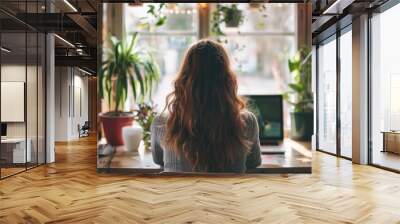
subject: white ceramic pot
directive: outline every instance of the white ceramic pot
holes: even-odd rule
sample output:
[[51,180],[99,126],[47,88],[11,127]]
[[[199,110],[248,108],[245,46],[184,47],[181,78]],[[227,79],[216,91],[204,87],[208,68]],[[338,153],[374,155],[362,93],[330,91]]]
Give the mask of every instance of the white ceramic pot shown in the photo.
[[139,146],[141,141],[143,137],[143,129],[139,126],[134,125],[132,126],[126,126],[122,128],[122,132],[123,136],[124,144],[127,150],[134,153],[138,153]]

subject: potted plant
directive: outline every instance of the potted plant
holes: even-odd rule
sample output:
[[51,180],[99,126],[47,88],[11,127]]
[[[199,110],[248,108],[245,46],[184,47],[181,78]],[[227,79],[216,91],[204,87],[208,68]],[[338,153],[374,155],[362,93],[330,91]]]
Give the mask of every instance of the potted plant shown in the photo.
[[239,8],[238,10],[237,4],[232,4],[228,6],[219,4],[216,4],[216,9],[213,13],[212,18],[212,32],[217,35],[224,35],[220,27],[220,23],[225,23],[226,28],[227,27],[238,27],[243,21],[243,16],[242,12]]
[[142,104],[138,104],[138,109],[134,112],[136,112],[135,116],[135,120],[139,123],[143,130],[143,138],[142,138],[145,148],[146,149],[150,149],[151,143],[151,132],[150,128],[153,121],[157,114],[154,109],[155,108],[152,104],[148,103],[140,103]]
[[291,119],[291,130],[290,134],[292,139],[297,140],[301,140],[310,141],[313,133],[313,96],[311,86],[311,53],[308,48],[302,47],[298,51],[293,57],[289,59],[288,63],[289,69],[291,73],[294,77],[292,83],[288,84],[289,89],[284,95],[285,100],[291,105],[293,106],[293,110],[290,115]]
[[149,52],[138,49],[136,45],[138,37],[137,33],[133,33],[130,43],[124,37],[120,40],[114,37],[110,37],[110,47],[105,51],[106,55],[99,74],[99,94],[102,99],[106,97],[111,111],[99,115],[103,127],[104,133],[108,143],[115,146],[123,145],[122,131],[122,127],[132,125],[134,117],[132,112],[123,111],[123,107],[127,99],[129,86],[132,91],[133,99],[142,101],[147,95],[151,94],[152,88],[155,82],[159,77],[159,70],[155,61]]

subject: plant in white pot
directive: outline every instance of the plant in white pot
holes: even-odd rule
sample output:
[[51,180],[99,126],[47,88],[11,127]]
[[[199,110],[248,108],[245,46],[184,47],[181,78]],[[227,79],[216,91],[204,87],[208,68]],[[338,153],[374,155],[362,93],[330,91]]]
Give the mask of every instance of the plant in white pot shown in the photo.
[[311,74],[311,51],[305,47],[301,47],[293,57],[289,59],[288,63],[290,72],[293,76],[293,82],[288,85],[290,89],[284,95],[285,100],[291,105],[293,106],[293,110],[290,115],[291,119],[291,127],[290,134],[292,139],[296,140],[300,140],[309,141],[313,133],[313,100]]
[[144,101],[142,100],[150,94],[155,83],[159,78],[159,69],[157,64],[151,54],[147,51],[142,50],[137,47],[138,34],[134,32],[130,41],[124,37],[120,40],[114,37],[110,37],[110,44],[109,48],[105,49],[105,60],[102,65],[99,75],[99,94],[102,99],[107,98],[110,111],[100,114],[100,119],[103,126],[104,134],[109,144],[116,146],[123,145],[124,143],[122,135],[122,127],[133,125],[134,113],[127,111],[122,111],[128,96],[128,86],[130,86],[134,100]]

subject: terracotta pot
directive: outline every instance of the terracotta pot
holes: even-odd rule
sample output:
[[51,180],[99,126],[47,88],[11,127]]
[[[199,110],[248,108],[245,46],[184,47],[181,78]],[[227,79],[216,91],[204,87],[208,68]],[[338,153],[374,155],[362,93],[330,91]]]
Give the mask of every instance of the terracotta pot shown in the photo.
[[100,120],[102,124],[105,137],[107,141],[107,143],[116,146],[124,145],[123,137],[122,132],[122,128],[126,126],[131,126],[133,123],[134,117],[132,113],[117,113],[113,112],[113,113],[108,112],[110,113],[105,113],[100,115]]

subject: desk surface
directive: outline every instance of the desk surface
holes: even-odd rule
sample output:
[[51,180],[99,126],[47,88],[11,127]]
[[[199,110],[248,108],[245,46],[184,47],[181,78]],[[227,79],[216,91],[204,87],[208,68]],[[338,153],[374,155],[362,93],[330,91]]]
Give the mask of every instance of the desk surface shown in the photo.
[[[100,143],[98,146],[98,156],[97,167],[99,171],[104,172],[142,173],[159,173],[163,171],[161,167],[153,162],[151,151],[144,150],[143,143],[139,148],[139,153],[134,153],[127,151],[124,146],[114,147]],[[295,147],[286,140],[285,143],[279,146],[262,146],[264,151],[268,151],[268,148],[271,148],[271,151],[276,151],[277,147],[282,148],[285,152],[285,154],[262,154],[262,164],[255,169],[247,170],[247,173],[311,173],[311,152],[306,147],[299,145]]]
[[381,131],[381,133],[386,134],[399,134],[400,136],[400,131]]
[[[1,143],[8,143],[13,144],[18,143],[25,142],[25,138],[4,138],[6,139],[1,139]],[[27,140],[29,141],[29,137]]]

